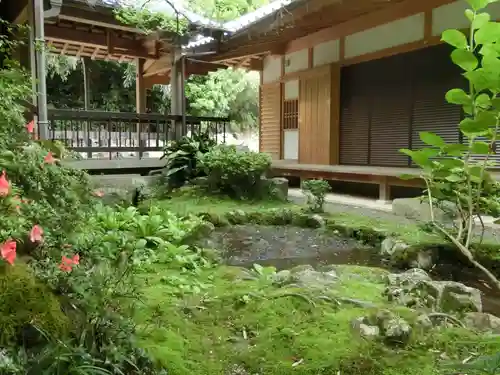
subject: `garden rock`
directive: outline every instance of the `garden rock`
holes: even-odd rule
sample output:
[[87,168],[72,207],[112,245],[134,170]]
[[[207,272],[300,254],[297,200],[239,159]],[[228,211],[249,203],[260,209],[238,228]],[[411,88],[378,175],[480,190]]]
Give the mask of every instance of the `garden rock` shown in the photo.
[[417,252],[416,258],[411,261],[410,262],[410,266],[414,268],[417,268],[425,270],[431,270],[433,267],[435,263],[435,258],[433,250],[429,249],[427,250],[422,250]]
[[389,300],[408,307],[423,307],[442,312],[482,312],[482,307],[481,294],[479,290],[474,288],[468,287],[461,283],[450,281],[432,281],[429,276],[425,271],[417,269],[413,269],[401,274],[389,274],[386,279],[387,287],[384,293]]
[[277,177],[271,179],[271,183],[278,195],[278,199],[279,198],[283,200],[286,200],[288,196],[289,183],[287,179],[285,178]]
[[335,271],[331,270],[327,272],[322,272],[314,270],[311,266],[297,266],[290,271],[289,282],[295,284],[305,287],[310,288],[317,289],[321,289],[326,288],[334,284],[338,281],[338,277]]
[[[392,207],[393,213],[399,216],[403,216],[409,219],[421,222],[427,222],[431,221],[430,209],[428,202],[418,197],[416,198],[405,198],[393,200]],[[435,219],[440,222],[452,222],[457,215],[457,211],[453,204],[449,203],[444,203],[442,208],[434,207],[434,211]]]
[[298,213],[294,219],[294,225],[305,228],[314,228],[312,229],[320,228],[325,226],[325,220],[321,215],[317,214]]
[[466,327],[484,332],[490,332],[496,334],[500,334],[500,318],[488,313],[474,312],[470,312],[465,314],[463,321]]
[[378,326],[374,325],[370,325],[366,317],[355,318],[351,323],[351,329],[358,335],[363,338],[375,338],[380,336],[380,330]]
[[412,329],[408,322],[401,318],[392,318],[384,322],[383,329],[384,327],[383,333],[385,338],[388,343],[395,344],[406,345],[409,341],[412,333]]
[[389,256],[389,257],[396,253],[406,250],[409,246],[401,240],[395,239],[391,237],[387,237],[382,241],[380,249],[380,255],[385,256]]
[[367,317],[361,317],[356,319],[351,322],[351,326],[353,330],[363,337],[375,337],[379,336],[383,338],[386,343],[391,344],[405,345],[409,342],[412,332],[412,328],[408,322],[395,314],[388,310],[380,310],[373,314]]

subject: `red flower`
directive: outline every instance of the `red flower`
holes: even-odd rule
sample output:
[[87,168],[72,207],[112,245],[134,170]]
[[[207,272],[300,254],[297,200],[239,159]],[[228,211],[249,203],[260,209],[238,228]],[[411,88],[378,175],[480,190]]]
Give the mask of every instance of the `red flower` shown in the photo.
[[34,131],[34,120],[30,121],[26,126],[26,130],[27,128],[28,133],[33,133]]
[[31,242],[41,242],[43,239],[43,229],[38,225],[34,225],[31,230],[30,233],[30,238]]
[[10,191],[10,184],[6,177],[6,174],[5,169],[2,173],[2,174],[0,177],[0,197],[4,197],[8,195]]
[[60,264],[59,267],[62,271],[68,272],[72,271],[73,266],[79,264],[79,255],[77,254],[71,258],[65,257],[67,256],[62,256],[62,259]]
[[16,257],[16,242],[12,240],[9,240],[5,242],[0,246],[0,253],[3,259],[12,265],[13,264]]
[[54,164],[56,161],[57,160],[53,157],[52,152],[49,151],[47,155],[45,156],[44,161],[47,164]]
[[102,197],[104,196],[104,192],[100,190],[96,191],[95,192],[94,190],[93,195],[97,197]]

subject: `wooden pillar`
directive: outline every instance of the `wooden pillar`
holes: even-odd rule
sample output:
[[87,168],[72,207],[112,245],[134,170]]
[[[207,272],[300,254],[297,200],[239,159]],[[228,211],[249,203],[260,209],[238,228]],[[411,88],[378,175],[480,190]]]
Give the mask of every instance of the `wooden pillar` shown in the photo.
[[391,196],[390,185],[388,181],[387,177],[383,177],[380,181],[379,186],[379,202],[387,203],[391,200]]
[[147,95],[146,88],[144,80],[143,72],[144,68],[144,59],[137,58],[136,61],[136,113],[140,114],[142,113],[146,113],[146,99]]
[[[144,67],[144,59],[137,58],[136,61],[136,114],[142,114],[146,113],[146,90],[143,73]],[[139,122],[137,125],[136,131],[138,142],[140,148],[138,154],[137,153],[139,160],[143,155],[142,147],[144,146],[144,142],[142,132],[148,129],[143,128]]]
[[[182,88],[183,90],[182,78],[182,67],[181,65],[182,61],[182,57],[180,48],[178,49],[174,49],[172,53],[172,65],[170,77],[171,93],[171,114],[177,116],[182,116],[182,111],[183,105],[182,103],[183,95]],[[182,125],[182,121],[172,121],[172,128],[174,132],[174,138],[179,139],[186,132]]]

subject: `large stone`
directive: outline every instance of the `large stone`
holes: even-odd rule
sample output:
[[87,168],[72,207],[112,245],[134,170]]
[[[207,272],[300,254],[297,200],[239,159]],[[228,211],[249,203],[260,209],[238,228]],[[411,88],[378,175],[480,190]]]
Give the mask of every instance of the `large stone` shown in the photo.
[[386,284],[390,286],[407,286],[414,285],[421,281],[432,281],[431,277],[422,269],[415,268],[406,271],[402,273],[390,274],[386,276]]
[[380,336],[380,329],[378,326],[369,324],[369,323],[366,317],[355,318],[351,323],[351,328],[355,333],[361,337],[370,339],[371,338],[376,338]]
[[475,329],[484,332],[490,332],[496,334],[500,334],[500,318],[488,313],[474,312],[466,313],[463,321],[465,325],[469,328]]
[[385,338],[387,342],[393,344],[404,345],[408,344],[411,336],[412,330],[411,326],[408,322],[401,318],[392,318],[384,323],[384,329],[383,333]]
[[314,271],[311,266],[311,269],[303,267],[305,268],[301,270],[291,269],[290,275],[289,282],[301,286],[309,288],[318,289],[324,289],[334,284],[338,281],[338,277],[335,271],[331,270],[327,272]]
[[457,312],[482,312],[482,306],[481,294],[479,290],[474,288],[468,287],[461,283],[450,281],[432,281],[425,271],[417,269],[413,269],[401,274],[391,274],[387,276],[386,282],[388,286],[384,292],[389,301],[393,301],[402,305],[409,307],[421,307],[428,308],[435,311],[440,311],[448,313]]
[[437,283],[443,286],[442,292],[439,299],[439,307],[441,311],[448,312],[453,312],[457,311],[462,312],[482,312],[482,302],[481,293],[477,288],[468,287],[461,283],[449,281],[445,281],[443,282],[432,282],[435,284]]
[[[430,207],[428,201],[418,197],[416,198],[405,198],[393,200],[392,207],[393,213],[397,215],[406,217],[406,218],[422,222],[427,222],[431,221]],[[457,211],[453,204],[449,203],[443,203],[442,208],[434,207],[434,211],[435,219],[440,222],[451,222],[457,216]]]
[[280,200],[285,201],[288,199],[288,180],[285,178],[277,177],[269,179],[262,175],[261,180],[261,187],[263,194],[267,196],[271,196]]
[[390,257],[394,254],[405,250],[410,246],[406,244],[406,243],[400,240],[392,238],[393,237],[386,237],[382,242],[380,248],[380,255],[384,257]]

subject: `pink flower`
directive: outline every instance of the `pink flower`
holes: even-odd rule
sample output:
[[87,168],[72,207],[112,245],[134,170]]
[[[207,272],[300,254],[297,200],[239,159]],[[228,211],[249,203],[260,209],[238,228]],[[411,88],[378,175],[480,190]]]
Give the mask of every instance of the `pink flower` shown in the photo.
[[65,272],[69,272],[72,271],[73,266],[79,264],[79,255],[77,254],[71,258],[65,257],[67,256],[62,256],[62,260],[58,268]]
[[44,159],[44,163],[49,164],[54,164],[56,161],[57,160],[53,157],[52,152],[49,151],[47,155],[46,155]]
[[31,230],[30,233],[30,238],[31,242],[41,242],[43,239],[43,229],[38,225],[34,225]]
[[4,197],[7,196],[10,192],[10,184],[6,177],[6,174],[5,169],[0,176],[0,197]]
[[26,130],[27,128],[28,133],[33,133],[34,131],[34,120],[30,121],[26,126]]
[[12,265],[13,264],[16,257],[16,242],[12,240],[9,240],[5,242],[0,246],[0,253],[3,259]]
[[93,195],[97,197],[102,197],[104,196],[104,192],[100,190],[96,191],[95,192],[94,190]]

